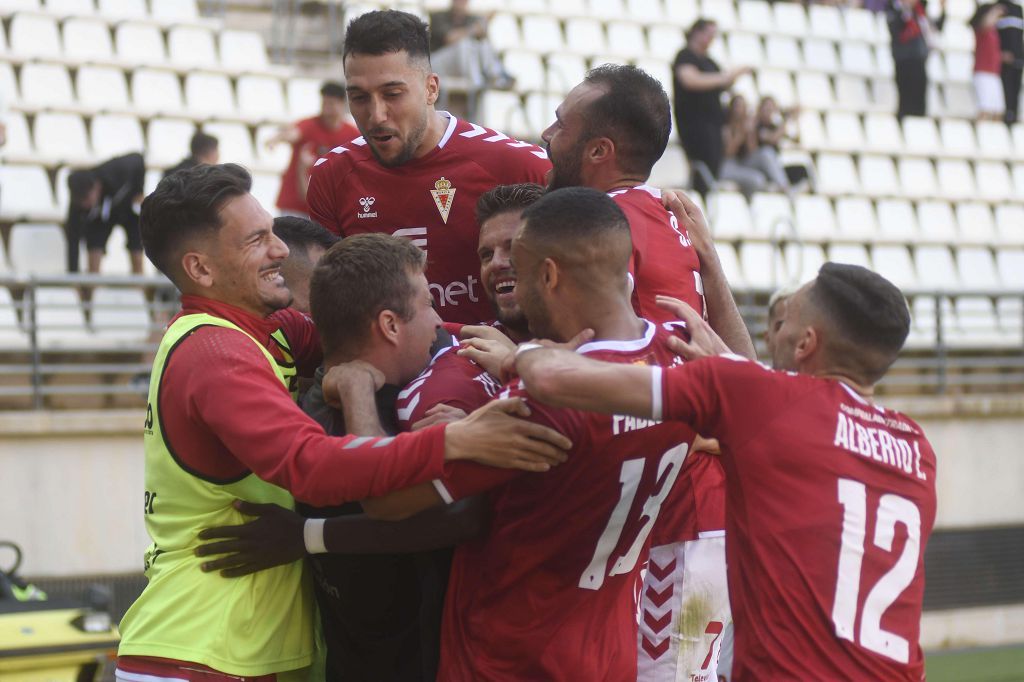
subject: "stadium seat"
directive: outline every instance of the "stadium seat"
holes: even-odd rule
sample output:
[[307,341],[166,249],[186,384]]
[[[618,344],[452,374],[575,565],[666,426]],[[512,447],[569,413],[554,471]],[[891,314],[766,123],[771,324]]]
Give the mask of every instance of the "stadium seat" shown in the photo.
[[216,121],[203,124],[204,131],[218,138],[219,142],[220,162],[225,163],[236,163],[247,167],[253,165],[254,157],[252,140],[247,127],[241,123],[223,122]]
[[975,38],[973,30],[967,24],[967,22],[948,21],[944,24],[941,36],[942,40],[942,46],[945,51],[957,50],[966,51],[973,51],[975,46]]
[[115,29],[115,45],[118,58],[127,65],[135,66],[140,65],[160,65],[166,62],[166,55],[163,36],[158,27],[149,23],[133,22],[127,22],[118,25]]
[[[974,127],[968,121],[961,119],[948,119],[941,120],[940,127],[941,147],[937,153],[968,159],[975,157],[978,152],[978,148],[975,139]],[[1006,127],[1000,125],[1004,133],[1006,133]],[[1010,142],[1007,134],[1005,142]]]
[[115,67],[82,65],[78,69],[75,82],[75,90],[78,96],[78,104],[94,111],[122,111],[130,108],[128,93],[124,72],[120,69]]
[[893,154],[903,147],[903,138],[899,123],[894,115],[887,113],[875,113],[864,116],[864,124],[866,149],[880,153]]
[[1018,346],[1024,345],[1022,338],[1022,330],[1024,330],[1024,301],[1018,296],[1013,297],[999,297],[996,302],[996,308],[1000,329]]
[[970,83],[973,70],[973,45],[969,50],[961,51],[948,51],[944,52],[944,56],[948,82],[962,83],[966,84]]
[[237,92],[239,112],[242,116],[254,121],[281,120],[287,118],[287,113],[283,88],[280,79],[271,76],[251,75],[243,75],[237,79]]
[[526,121],[526,117],[522,101],[515,93],[489,90],[484,92],[481,98],[481,123],[487,127],[517,137],[521,135],[524,131],[528,134],[536,134]]
[[626,9],[622,0],[588,0],[587,6],[589,15],[597,17],[603,20],[620,20],[626,16]]
[[[978,202],[961,202],[956,204],[955,208],[959,230],[958,244],[972,244],[991,245],[1000,241],[989,205]],[[1022,222],[1022,230],[1024,230],[1024,222]],[[1020,217],[1024,221],[1024,214]]]
[[[98,287],[92,293],[92,326],[98,338],[131,342],[143,342],[150,332],[150,322],[145,298],[141,289]],[[110,255],[103,263],[110,259]]]
[[554,16],[548,15],[530,15],[522,17],[521,27],[524,44],[516,47],[538,53],[558,52],[564,50],[565,42],[560,24]]
[[169,24],[176,24],[186,22],[194,22],[199,19],[199,15],[196,0],[151,0],[151,14],[154,19]]
[[1024,245],[1024,206],[1018,205],[1001,205],[995,208],[996,223],[1000,240],[1004,243],[1015,245]]
[[872,262],[876,271],[901,289],[910,289],[917,288],[917,280],[909,252],[905,246],[880,245],[874,247],[872,251]]
[[645,57],[649,54],[643,27],[639,24],[620,21],[613,21],[606,25],[608,47],[611,53],[631,61]]
[[905,148],[908,152],[921,155],[934,155],[940,150],[941,144],[939,140],[938,132],[933,121],[928,118],[913,117],[909,116],[903,119],[902,125]]
[[685,41],[682,30],[677,26],[669,24],[657,24],[649,26],[647,37],[651,56],[672,64]]
[[[523,15],[531,13],[535,13],[542,14],[547,12],[547,4],[546,0],[512,0],[508,5],[508,9],[514,13],[519,15]],[[429,3],[425,3],[424,8],[430,11]]]
[[754,234],[754,228],[749,207],[743,195],[738,192],[722,190],[714,193],[709,201],[709,216],[712,232],[716,240],[739,240],[749,238]]
[[16,14],[11,21],[9,31],[10,41],[9,48],[12,56],[23,58],[53,58],[58,59],[62,57],[62,48],[56,18],[39,14]]
[[959,236],[953,211],[950,205],[944,201],[921,201],[917,206],[918,224],[920,228],[919,242],[932,243],[953,244],[957,242]]
[[766,60],[760,36],[754,33],[732,32],[727,35],[725,42],[728,46],[729,59],[733,65],[741,65],[760,66],[764,64]]
[[191,138],[195,131],[195,125],[190,121],[178,119],[154,118],[149,123],[147,132],[148,144],[146,150],[147,163],[162,167],[173,166],[190,154],[189,146]]
[[276,208],[276,200],[280,187],[280,175],[273,173],[268,173],[256,172],[252,174],[252,186],[251,193],[258,200],[262,207],[275,216],[280,213]]
[[943,85],[943,102],[945,115],[962,118],[975,118],[976,112],[971,85],[956,83],[948,83]]
[[184,106],[179,78],[176,72],[144,68],[135,70],[131,77],[131,86],[134,104],[137,110],[150,114],[171,115],[184,112]]
[[1012,174],[1014,186],[1014,200],[1019,201],[1024,200],[1024,164],[1018,163],[1014,163],[1012,170]]
[[[1013,140],[1013,146],[1018,157],[1024,157],[1024,123],[1016,123],[1011,126],[1011,133]],[[996,123],[994,124],[998,126],[1000,124]]]
[[292,119],[301,119],[319,114],[321,106],[321,98],[319,91],[324,82],[318,79],[297,77],[286,79],[286,87],[289,113]]
[[866,247],[862,244],[832,244],[828,250],[828,259],[834,262],[857,265],[868,268],[872,267]]
[[844,73],[865,77],[874,77],[878,76],[878,70],[872,50],[868,45],[860,43],[843,42],[839,47],[841,67]]
[[832,140],[826,133],[821,117],[817,111],[804,108],[799,112],[797,122],[799,133],[800,148],[808,151],[834,151]]
[[756,238],[776,240],[780,238],[797,236],[791,201],[786,195],[777,193],[755,193],[751,201],[751,212],[754,222],[754,232],[750,235]]
[[71,346],[78,346],[91,341],[91,335],[86,328],[85,317],[77,289],[72,287],[42,286],[35,289],[37,338],[40,345],[50,349],[55,349]]
[[887,78],[894,78],[895,70],[895,66],[891,54],[891,49],[889,45],[879,44],[874,48],[877,71],[876,77]]
[[898,106],[898,95],[896,86],[894,80],[890,79],[879,78],[873,80],[871,84],[872,98],[872,109],[883,111],[895,111]]
[[774,32],[774,17],[769,3],[764,0],[739,0],[737,17],[739,25],[749,30],[768,35]]
[[98,0],[98,14],[108,19],[114,20],[135,19],[145,19],[148,15],[148,13],[145,0]]
[[133,152],[143,152],[146,147],[142,130],[139,120],[133,116],[121,114],[102,114],[94,117],[91,124],[91,143],[94,154],[102,160]]
[[920,235],[917,218],[912,205],[908,201],[901,199],[886,199],[878,202],[877,211],[881,238],[886,241],[903,243],[916,242]]
[[990,349],[994,346],[1003,347],[1018,345],[1016,338],[1020,336],[1009,332],[1000,326],[992,299],[986,296],[958,296],[955,301],[955,326],[949,330],[948,339],[951,346],[957,347],[980,348]]
[[689,175],[689,167],[683,150],[676,144],[670,143],[662,156],[654,167],[648,182],[653,186],[661,188],[682,187],[688,185]]
[[516,88],[521,91],[547,91],[547,74],[539,54],[533,51],[519,50],[507,50],[503,56],[503,61],[506,71],[516,78]]
[[548,86],[553,92],[562,92],[566,93],[582,81],[587,69],[586,65],[582,57],[566,53],[550,54],[547,59]]
[[901,158],[898,165],[900,184],[905,195],[914,198],[934,197],[938,195],[938,187],[934,167],[931,161],[926,159]]
[[[30,130],[25,115],[16,111],[10,111],[5,114],[6,132],[6,143],[0,147],[0,158],[9,161],[13,159],[28,161],[35,155]],[[5,198],[2,188],[0,188],[0,208]]]
[[185,100],[189,113],[197,113],[209,116],[218,116],[230,118],[235,116],[235,110],[234,96],[230,82],[227,76],[212,73],[196,72],[187,74],[185,81]]
[[856,194],[860,187],[855,167],[851,158],[846,155],[823,153],[818,156],[817,163],[818,192],[831,195]]
[[743,274],[743,278],[749,287],[767,290],[773,290],[781,285],[790,283],[783,280],[784,274],[781,270],[781,259],[777,255],[776,250],[770,243],[746,241],[740,244],[738,249],[739,261]]
[[[151,169],[146,171],[144,183],[144,193],[148,195],[154,191],[162,178],[163,171],[155,169]],[[149,261],[147,258],[144,264],[144,268]]]
[[70,77],[66,68],[62,65],[45,63],[28,63],[23,66],[21,72],[21,89],[22,101],[27,105],[39,108],[68,108],[74,106],[74,98]]
[[833,73],[839,70],[839,64],[834,46],[831,41],[818,38],[806,38],[803,42],[803,63],[799,66],[799,70],[806,69]]
[[795,217],[798,233],[801,240],[815,242],[828,242],[835,238],[837,231],[836,217],[830,200],[825,197],[817,195],[798,195],[795,200]]
[[812,109],[826,111],[835,106],[835,97],[833,93],[832,86],[828,76],[822,73],[809,73],[801,72],[796,75],[796,89],[798,102],[803,109]]
[[665,20],[665,13],[661,0],[627,0],[627,15],[636,21],[652,25],[656,25]]
[[48,13],[57,16],[63,17],[86,16],[94,14],[96,9],[93,0],[45,0],[45,8]]
[[45,169],[41,166],[4,164],[0,168],[0,188],[18,188],[18,192],[10,191],[3,191],[3,199],[0,203],[0,220],[11,222],[28,219],[55,220],[57,212],[49,179]]
[[[837,42],[843,39],[846,33],[839,7],[828,5],[813,4],[808,7],[809,30],[807,34]],[[848,9],[844,7],[844,12]]]
[[936,168],[940,192],[943,197],[954,200],[972,198],[976,196],[976,191],[973,173],[967,161],[961,160],[950,160],[946,159],[938,161]]
[[874,43],[879,41],[880,37],[874,12],[860,8],[853,7],[844,9],[845,36],[852,40]]
[[207,29],[195,26],[172,26],[168,33],[168,52],[171,63],[179,67],[215,68],[219,65],[213,32]]
[[949,291],[959,289],[960,283],[952,253],[949,247],[943,246],[918,246],[915,251],[915,259],[917,278],[917,287],[922,288]]
[[863,111],[866,103],[871,101],[866,80],[863,76],[838,73],[835,79],[835,95],[837,104],[844,109],[855,111]]
[[536,137],[539,131],[545,130],[555,119],[555,112],[561,101],[562,97],[538,93],[532,93],[527,96],[525,108],[526,120],[529,126],[529,132],[507,133],[517,137]]
[[835,208],[837,227],[836,239],[846,240],[855,242],[862,241],[872,241],[878,237],[878,227],[874,208],[868,199],[861,197],[844,197],[838,199],[835,204]]
[[589,18],[573,18],[567,20],[565,26],[566,46],[568,51],[584,56],[590,56],[607,52],[608,48],[603,27],[597,19]]
[[[936,310],[936,297],[927,295],[919,295],[912,298],[911,305],[911,313],[912,323],[911,332],[907,342],[907,347],[933,349],[938,347],[940,338],[938,333],[939,321]],[[955,317],[952,303],[948,297],[939,297],[938,301],[942,314],[942,344],[947,347],[950,341],[949,336],[955,325]]]
[[520,32],[519,23],[516,17],[508,13],[500,12],[493,16],[488,26],[488,38],[494,48],[500,52],[510,48],[520,48],[524,42]]
[[1014,146],[1008,127],[1001,122],[989,121],[979,121],[974,125],[977,134],[978,150],[983,157],[998,160],[1006,160],[1014,155]]
[[776,31],[782,34],[801,38],[809,33],[807,14],[803,6],[795,3],[773,3],[773,9],[775,18],[774,27]]
[[260,69],[266,69],[269,65],[265,43],[261,34],[254,31],[245,31],[226,29],[219,34],[219,52],[222,66],[231,69],[241,71],[250,71]]
[[113,57],[113,46],[109,27],[105,21],[95,19],[77,18],[70,19],[64,23],[63,32],[64,56],[75,61],[85,62],[94,61],[110,61]]
[[[17,81],[12,64],[0,61],[0,96],[3,96],[8,107],[10,101],[17,101],[20,99]],[[0,31],[0,35],[2,35],[3,31]]]
[[9,290],[5,287],[0,287],[0,349],[7,350],[23,350],[28,348],[28,338],[20,324],[14,301]]
[[971,289],[1000,289],[1000,283],[998,278],[995,260],[991,249],[984,247],[957,247],[956,254],[958,276],[964,287]]
[[826,261],[825,253],[822,246],[814,244],[802,244],[788,243],[782,251],[780,262],[785,270],[779,279],[779,283],[787,283],[795,285],[808,282],[816,277],[820,268]]
[[284,144],[275,145],[273,149],[266,149],[265,141],[276,134],[280,127],[270,124],[265,124],[257,127],[255,134],[255,150],[257,158],[261,166],[267,169],[273,169],[283,172],[289,164],[292,150],[290,145]]
[[825,135],[826,143],[830,149],[847,152],[860,151],[866,149],[866,143],[859,116],[850,112],[834,111],[825,113]]
[[5,0],[4,4],[0,9],[0,16],[7,15],[12,15],[17,12],[35,12],[41,10],[41,0]]
[[[788,108],[794,106],[797,101],[792,79],[788,71],[762,69],[757,72],[757,80],[758,90],[761,97],[773,97],[781,108]],[[757,105],[757,101],[748,101],[748,106],[754,109]]]
[[13,271],[21,274],[50,275],[66,272],[66,255],[67,242],[63,229],[57,224],[16,224],[12,229],[10,236],[10,250],[9,254]]
[[[702,10],[702,15],[715,21],[722,32],[728,32],[737,28],[738,24],[735,7],[732,0],[702,0],[701,4]],[[676,3],[674,2],[667,2],[668,6]]]
[[995,201],[1002,201],[1010,199],[1013,195],[1013,189],[1009,171],[1005,163],[993,162],[979,162],[974,165],[979,197]]
[[895,167],[891,158],[887,156],[861,155],[859,164],[862,181],[861,186],[863,193],[871,197],[882,197],[899,196],[901,192],[900,180],[897,175]]
[[75,114],[65,113],[42,112],[36,116],[34,127],[35,148],[40,160],[51,163],[87,164],[91,159],[92,154],[88,144],[85,125],[81,117]]
[[1018,249],[999,249],[996,253],[996,259],[1000,280],[1004,288],[1018,293],[1024,290],[1024,250]]
[[700,11],[696,0],[677,0],[665,3],[666,19],[669,23],[687,30],[700,15]]

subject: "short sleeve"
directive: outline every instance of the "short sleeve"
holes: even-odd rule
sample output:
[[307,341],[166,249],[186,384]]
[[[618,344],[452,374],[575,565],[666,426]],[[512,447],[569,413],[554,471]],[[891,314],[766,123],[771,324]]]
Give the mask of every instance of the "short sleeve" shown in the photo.
[[489,377],[483,369],[455,353],[455,348],[451,347],[443,352],[429,368],[400,393],[396,404],[399,427],[402,431],[411,430],[412,425],[424,418],[426,411],[439,404],[443,404],[460,409],[468,413],[489,402],[501,387],[498,381]]
[[310,211],[311,217],[326,229],[336,235],[343,236],[341,226],[336,218],[336,211],[335,200],[332,182],[333,175],[330,163],[325,156],[313,164],[306,198]]

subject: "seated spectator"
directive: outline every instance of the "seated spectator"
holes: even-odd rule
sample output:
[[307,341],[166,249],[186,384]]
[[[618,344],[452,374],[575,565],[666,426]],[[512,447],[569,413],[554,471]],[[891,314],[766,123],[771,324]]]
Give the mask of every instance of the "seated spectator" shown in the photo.
[[791,192],[795,183],[808,178],[807,168],[803,165],[785,166],[780,156],[780,146],[784,141],[798,142],[799,134],[791,132],[791,126],[795,125],[798,108],[781,109],[772,96],[762,97],[755,119],[755,128],[758,145],[757,154],[759,166],[771,181],[784,191]]
[[741,95],[734,95],[730,101],[726,120],[721,134],[723,139],[723,158],[719,175],[720,180],[735,182],[743,194],[749,199],[753,193],[762,190],[768,182],[767,176],[761,167],[758,157],[758,142],[753,119],[748,110],[746,99]]
[[723,158],[723,140],[721,132],[725,117],[722,110],[721,95],[731,87],[739,77],[753,71],[748,67],[735,68],[724,72],[709,55],[709,49],[717,34],[717,26],[714,21],[701,18],[696,21],[686,34],[687,44],[675,57],[673,89],[675,120],[681,142],[693,170],[692,185],[700,193],[705,194],[719,174]]
[[476,103],[481,92],[486,88],[511,89],[516,80],[507,73],[501,61],[487,37],[488,25],[493,14],[482,16],[468,13],[468,0],[452,0],[450,8],[444,11],[431,13],[429,18],[430,34],[431,66],[443,78],[463,78],[467,85],[467,118],[476,119]]
[[1006,107],[1006,103],[1001,75],[1002,59],[997,23],[1005,14],[1006,9],[1002,4],[980,4],[969,22],[974,32],[976,45],[973,78],[975,97],[979,120],[1002,120]]
[[218,138],[198,130],[192,137],[190,143],[190,155],[174,166],[164,172],[163,177],[180,170],[191,168],[203,164],[215,164],[219,162],[219,143]]
[[358,137],[361,133],[350,121],[347,110],[347,94],[344,86],[335,82],[325,82],[321,89],[321,110],[319,115],[298,121],[293,125],[282,127],[277,134],[265,141],[268,150],[281,143],[289,143],[292,147],[290,162],[283,175],[276,205],[280,213],[309,219],[309,209],[306,199],[310,171],[314,162],[334,148]]
[[67,253],[68,272],[79,272],[79,243],[84,237],[88,253],[88,272],[98,274],[108,238],[114,227],[120,225],[126,232],[132,274],[142,274],[143,251],[137,206],[141,203],[144,191],[145,167],[143,156],[137,152],[108,160],[92,169],[73,171],[68,178],[70,201],[65,229],[68,244]]

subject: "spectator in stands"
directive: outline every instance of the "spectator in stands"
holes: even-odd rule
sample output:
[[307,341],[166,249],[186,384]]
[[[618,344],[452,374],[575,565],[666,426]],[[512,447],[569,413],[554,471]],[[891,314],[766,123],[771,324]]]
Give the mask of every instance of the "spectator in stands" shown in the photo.
[[799,288],[795,286],[786,286],[777,290],[771,295],[768,305],[768,317],[764,334],[764,339],[767,350],[767,357],[771,358],[775,357],[775,340],[784,320],[786,302]]
[[309,181],[309,172],[316,159],[325,155],[332,149],[359,136],[359,132],[347,116],[347,94],[344,86],[336,82],[325,82],[321,89],[321,110],[318,116],[301,120],[295,124],[281,128],[278,133],[265,142],[268,150],[281,143],[288,143],[293,147],[289,164],[283,175],[276,205],[283,215],[290,215],[305,218],[309,218],[309,209],[305,199]]
[[1000,0],[1004,10],[1004,14],[997,23],[1002,60],[1001,71],[1005,103],[1005,123],[1010,124],[1017,122],[1021,87],[1024,70],[1024,13],[1020,4],[1011,0]]
[[749,199],[754,192],[761,191],[771,182],[788,192],[791,188],[776,151],[760,144],[754,118],[750,115],[745,98],[741,95],[736,95],[731,98],[726,122],[722,132],[724,150],[719,179],[736,182],[742,193]]
[[476,106],[481,92],[486,88],[511,89],[516,80],[508,74],[487,36],[489,23],[493,15],[473,15],[468,12],[468,0],[453,0],[448,10],[431,13],[429,17],[431,64],[442,79],[464,79],[467,87],[467,106],[466,117],[472,119],[476,117]]
[[904,116],[925,116],[928,79],[926,68],[927,57],[935,42],[934,33],[940,31],[945,20],[945,0],[941,0],[942,15],[933,24],[926,12],[925,0],[889,0],[886,12],[891,38],[891,46],[895,67],[895,75],[899,99],[897,115],[901,120]]
[[68,272],[79,272],[78,250],[81,239],[85,238],[88,255],[88,272],[98,274],[108,238],[114,227],[119,225],[125,230],[131,261],[131,269],[134,274],[142,274],[143,252],[137,207],[142,201],[144,191],[145,165],[142,153],[133,153],[111,159],[92,169],[73,171],[68,178],[70,201],[65,229],[68,244],[67,253]]
[[807,168],[802,165],[784,166],[780,154],[781,144],[785,141],[797,142],[800,134],[792,132],[791,126],[795,124],[799,111],[798,107],[781,109],[773,97],[767,96],[761,99],[755,119],[755,129],[758,145],[758,154],[761,158],[761,163],[767,176],[784,191],[792,193],[795,184],[808,178]]
[[180,170],[191,168],[203,164],[216,164],[219,160],[219,142],[217,138],[201,131],[197,131],[190,140],[190,155],[174,166],[166,170],[163,177]]
[[725,118],[721,102],[721,94],[730,88],[739,77],[752,71],[749,67],[734,68],[724,72],[709,55],[709,48],[717,34],[717,24],[712,20],[699,18],[688,31],[686,47],[677,54],[674,64],[674,104],[676,124],[682,144],[693,169],[692,183],[695,189],[703,194],[710,190],[710,184],[718,177],[723,157],[723,141],[721,131]]
[[313,221],[293,216],[282,216],[274,219],[273,232],[289,247],[289,254],[282,264],[281,273],[287,287],[291,290],[293,297],[291,307],[304,313],[310,313],[309,300],[310,279],[314,268],[321,257],[340,238]]
[[973,81],[978,120],[1001,120],[1005,113],[1005,99],[1001,74],[1002,58],[996,24],[1006,11],[1002,4],[980,4],[969,22],[974,32],[976,42]]

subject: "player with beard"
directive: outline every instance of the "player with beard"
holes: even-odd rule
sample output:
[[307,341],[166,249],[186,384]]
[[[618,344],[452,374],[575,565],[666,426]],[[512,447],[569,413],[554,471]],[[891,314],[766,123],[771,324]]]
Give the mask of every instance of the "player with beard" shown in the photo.
[[363,137],[336,148],[314,164],[307,197],[312,216],[326,228],[342,236],[368,232],[382,232],[410,238],[428,252],[427,276],[440,316],[446,321],[476,324],[492,315],[481,291],[475,255],[478,229],[474,214],[477,197],[498,184],[542,181],[550,167],[543,149],[434,109],[440,85],[438,75],[431,72],[427,25],[410,13],[388,10],[365,13],[349,24],[345,39],[343,58],[351,113]]
[[[563,351],[531,350],[518,354],[516,365],[532,395],[549,404],[648,418],[681,420],[719,439],[727,475],[729,584],[736,624],[734,680],[922,680],[926,671],[919,638],[924,588],[924,553],[936,514],[936,457],[920,427],[906,416],[873,403],[874,387],[897,357],[909,330],[910,315],[902,292],[878,275],[860,266],[825,263],[815,279],[788,298],[774,348],[775,371],[733,355],[696,360],[664,371],[599,363]],[[694,346],[687,348],[687,357],[719,354],[725,348],[697,315],[679,308],[690,319]]]
[[[633,243],[630,270],[634,280],[633,305],[640,316],[664,322],[673,317],[656,303],[661,295],[683,300],[705,317],[735,352],[754,358],[754,348],[720,265],[701,211],[686,197],[673,193],[663,202],[661,191],[645,184],[668,142],[671,121],[668,97],[658,81],[637,67],[608,64],[591,70],[558,107],[555,121],[543,134],[553,166],[548,187],[584,185],[608,193],[628,217]],[[715,679],[721,634],[730,620],[724,549],[724,476],[715,456],[702,452],[690,457],[652,538],[651,559],[641,597],[639,667],[641,680]],[[686,605],[699,595],[706,606],[699,615],[685,615]],[[686,622],[685,632],[675,625],[682,617]]]
[[[653,421],[603,417],[571,410],[548,410],[530,403],[531,421],[561,430],[573,443],[569,459],[551,476],[494,476],[479,467],[454,467],[433,485],[423,485],[365,503],[369,515],[403,516],[431,506],[487,492],[492,508],[491,528],[484,536],[456,548],[445,610],[439,680],[524,680],[636,679],[636,606],[634,592],[646,554],[647,538],[695,436]],[[579,347],[581,353],[619,363],[665,365],[678,361],[669,349],[670,332],[636,316],[629,301],[627,282],[631,246],[629,226],[621,210],[605,194],[586,188],[568,188],[549,193],[522,213],[522,225],[511,246],[517,274],[516,296],[533,334],[564,341],[592,328],[596,340]],[[518,381],[509,388],[510,395],[524,394]]]

